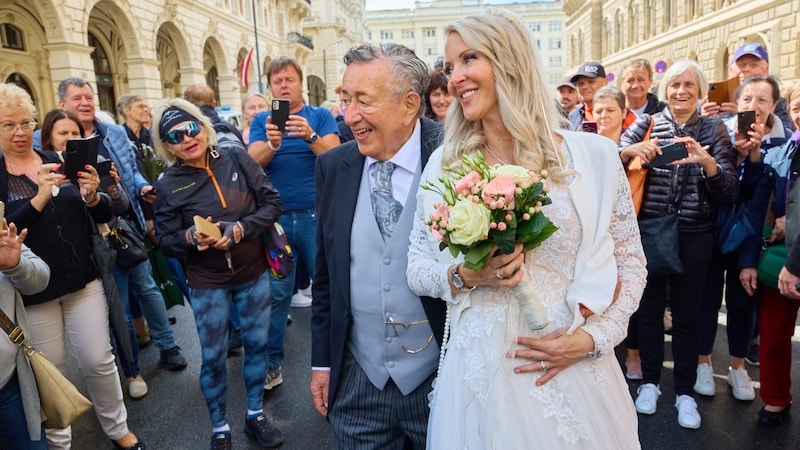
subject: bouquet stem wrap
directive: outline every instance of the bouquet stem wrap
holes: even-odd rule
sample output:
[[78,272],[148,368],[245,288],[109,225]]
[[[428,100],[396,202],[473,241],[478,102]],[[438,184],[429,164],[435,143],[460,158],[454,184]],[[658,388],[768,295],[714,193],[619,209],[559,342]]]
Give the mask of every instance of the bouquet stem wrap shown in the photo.
[[537,331],[546,328],[549,324],[544,306],[539,299],[529,274],[526,267],[524,265],[519,269],[523,271],[523,277],[519,284],[511,289],[519,305],[520,310],[525,317],[528,327],[532,331]]

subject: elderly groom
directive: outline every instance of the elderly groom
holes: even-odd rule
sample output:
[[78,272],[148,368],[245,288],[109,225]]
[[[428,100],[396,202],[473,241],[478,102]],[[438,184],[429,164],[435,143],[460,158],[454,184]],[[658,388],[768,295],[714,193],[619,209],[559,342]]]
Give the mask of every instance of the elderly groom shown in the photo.
[[405,277],[410,233],[415,214],[419,176],[430,155],[442,139],[439,125],[423,117],[423,92],[429,80],[429,68],[410,49],[396,44],[366,44],[350,50],[345,57],[347,68],[343,76],[342,101],[345,121],[356,139],[319,156],[316,167],[317,243],[318,250],[313,288],[312,323],[312,393],[316,410],[329,418],[336,448],[425,449],[428,412],[427,396],[436,370],[444,322],[444,301],[418,297],[410,291]]

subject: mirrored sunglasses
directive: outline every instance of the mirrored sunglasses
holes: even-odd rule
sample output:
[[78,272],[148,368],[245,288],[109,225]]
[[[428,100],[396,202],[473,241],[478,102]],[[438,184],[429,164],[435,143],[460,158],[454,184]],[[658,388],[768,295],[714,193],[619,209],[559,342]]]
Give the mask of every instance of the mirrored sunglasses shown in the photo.
[[172,144],[179,144],[183,142],[185,136],[192,138],[197,136],[200,132],[200,124],[197,122],[190,122],[184,126],[173,130],[168,133],[163,137],[162,141]]

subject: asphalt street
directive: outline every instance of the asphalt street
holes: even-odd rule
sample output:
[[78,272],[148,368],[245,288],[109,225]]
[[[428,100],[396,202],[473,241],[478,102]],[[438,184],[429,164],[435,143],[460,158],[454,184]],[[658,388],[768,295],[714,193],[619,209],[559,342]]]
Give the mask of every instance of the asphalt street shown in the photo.
[[[717,391],[714,398],[696,396],[703,422],[700,430],[685,430],[678,425],[671,379],[671,359],[668,342],[661,387],[663,394],[659,401],[657,413],[651,416],[639,416],[640,439],[643,449],[701,449],[706,450],[763,449],[792,449],[800,447],[800,417],[790,418],[789,422],[775,428],[766,428],[757,424],[757,414],[762,404],[758,396],[754,402],[741,402],[733,398],[726,381],[728,359],[724,325],[726,316],[722,313],[713,359]],[[135,402],[126,397],[129,427],[146,443],[148,450],[209,449],[211,423],[199,388],[200,350],[191,309],[186,306],[173,308],[168,312],[177,319],[174,329],[189,365],[183,372],[172,372],[158,368],[159,351],[153,344],[141,351],[142,374],[148,383],[150,393],[143,399]],[[310,374],[310,308],[292,308],[293,323],[286,330],[286,360],[283,367],[284,384],[265,393],[265,410],[270,420],[284,432],[285,442],[280,448],[287,450],[320,450],[333,448],[328,424],[314,409],[309,392]],[[228,417],[233,433],[234,449],[256,449],[261,448],[242,431],[245,413],[244,387],[241,376],[241,356],[228,358]],[[73,450],[113,449],[113,445],[104,435],[94,414],[88,412],[73,424]],[[82,392],[86,392],[85,386],[73,365],[69,375]],[[800,385],[800,369],[795,362],[792,374],[796,386]],[[800,361],[800,341],[794,341],[793,361]],[[758,369],[748,365],[748,371],[755,382],[758,394]],[[631,393],[634,397],[639,383],[630,383]],[[624,363],[624,349],[618,349],[617,356]],[[529,449],[537,449],[534,439]],[[797,386],[792,393],[799,395]]]

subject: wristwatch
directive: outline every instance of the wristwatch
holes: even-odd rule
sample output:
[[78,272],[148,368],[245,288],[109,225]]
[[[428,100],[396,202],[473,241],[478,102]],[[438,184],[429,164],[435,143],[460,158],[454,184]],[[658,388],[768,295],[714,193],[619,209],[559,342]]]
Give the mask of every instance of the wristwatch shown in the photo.
[[309,144],[313,144],[318,140],[318,136],[316,132],[313,132],[308,140],[305,140],[305,142]]
[[468,287],[467,288],[461,276],[457,272],[459,265],[457,265],[450,269],[450,273],[451,281],[454,287],[459,290],[463,292],[469,292],[475,289],[477,286]]

